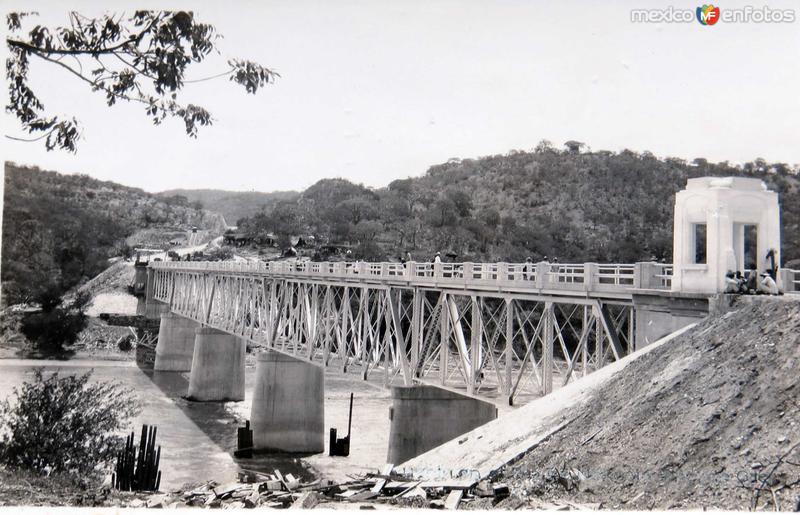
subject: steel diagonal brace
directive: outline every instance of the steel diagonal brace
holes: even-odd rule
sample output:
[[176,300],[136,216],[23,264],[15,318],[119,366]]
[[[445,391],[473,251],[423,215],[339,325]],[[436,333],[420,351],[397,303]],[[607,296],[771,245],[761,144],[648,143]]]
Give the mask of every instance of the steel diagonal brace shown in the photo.
[[610,319],[610,315],[605,305],[601,304],[599,300],[595,300],[595,305],[598,314],[605,331],[612,345],[612,351],[616,360],[619,360],[621,356],[624,352],[617,334]]
[[399,307],[395,301],[393,301],[392,288],[386,291],[386,298],[392,321],[394,327],[395,343],[395,352],[399,359],[401,370],[403,375],[404,385],[409,386],[412,384],[412,377],[411,368],[408,361],[406,350],[406,339],[403,333],[399,311]]

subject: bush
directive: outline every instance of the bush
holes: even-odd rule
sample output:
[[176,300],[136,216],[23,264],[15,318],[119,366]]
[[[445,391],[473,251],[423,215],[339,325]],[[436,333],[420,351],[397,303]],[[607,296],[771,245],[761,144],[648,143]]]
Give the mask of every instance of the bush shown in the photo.
[[80,294],[69,306],[61,307],[61,298],[49,296],[40,300],[43,312],[28,314],[23,320],[21,327],[22,332],[28,340],[35,343],[40,351],[48,353],[58,353],[63,351],[65,346],[70,346],[76,342],[81,331],[85,328],[87,320],[84,309],[88,299],[88,295]]
[[137,415],[140,409],[135,399],[119,382],[89,382],[92,372],[81,375],[60,377],[57,372],[45,377],[42,368],[35,370],[32,381],[24,383],[20,389],[14,388],[15,403],[4,401],[0,403],[0,462],[11,468],[19,468],[40,472],[66,473],[77,475],[88,475],[110,466],[124,439],[116,434],[127,427],[129,419]]
[[117,340],[117,345],[120,351],[125,352],[130,352],[133,348],[133,337],[130,335],[126,335]]
[[226,247],[219,247],[210,251],[205,254],[205,259],[209,261],[223,261],[232,260],[234,256],[233,252],[230,248]]

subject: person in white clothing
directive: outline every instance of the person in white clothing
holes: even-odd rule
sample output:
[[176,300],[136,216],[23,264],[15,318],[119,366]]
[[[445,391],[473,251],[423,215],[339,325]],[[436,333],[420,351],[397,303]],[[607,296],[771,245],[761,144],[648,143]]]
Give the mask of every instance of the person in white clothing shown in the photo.
[[772,295],[779,295],[779,290],[775,281],[768,273],[761,273],[761,279],[759,283],[759,292],[762,293]]

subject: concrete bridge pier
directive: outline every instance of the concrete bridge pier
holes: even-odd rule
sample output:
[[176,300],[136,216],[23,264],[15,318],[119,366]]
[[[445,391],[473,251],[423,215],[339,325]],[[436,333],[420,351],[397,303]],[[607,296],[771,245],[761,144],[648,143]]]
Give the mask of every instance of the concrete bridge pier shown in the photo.
[[196,334],[199,323],[171,312],[161,314],[154,368],[155,371],[176,371],[180,372],[191,371],[192,365]]
[[243,401],[245,396],[245,357],[246,345],[244,341],[231,334],[208,327],[198,327],[195,332],[195,339],[187,399],[197,401]]
[[257,356],[256,383],[252,401],[251,418],[254,448],[263,451],[300,453],[319,453],[324,452],[325,435],[324,430],[324,369],[316,364],[274,351],[264,351]]
[[393,405],[390,409],[390,433],[387,463],[400,464],[456,437],[497,418],[497,409],[494,404],[429,385],[392,387]]

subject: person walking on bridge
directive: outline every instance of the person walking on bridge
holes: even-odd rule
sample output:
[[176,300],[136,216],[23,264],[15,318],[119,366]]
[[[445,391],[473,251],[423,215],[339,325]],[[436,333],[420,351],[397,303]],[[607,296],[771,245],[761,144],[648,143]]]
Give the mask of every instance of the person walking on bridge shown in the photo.
[[436,269],[440,267],[437,267],[437,264],[441,264],[441,259],[440,252],[436,252],[436,253],[432,260],[432,264],[433,266],[431,267],[430,276],[432,277],[436,275]]
[[531,257],[527,257],[525,263],[523,267],[523,280],[534,280],[533,271],[534,265]]

